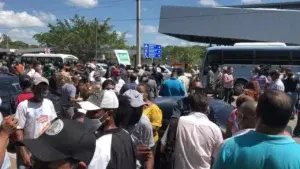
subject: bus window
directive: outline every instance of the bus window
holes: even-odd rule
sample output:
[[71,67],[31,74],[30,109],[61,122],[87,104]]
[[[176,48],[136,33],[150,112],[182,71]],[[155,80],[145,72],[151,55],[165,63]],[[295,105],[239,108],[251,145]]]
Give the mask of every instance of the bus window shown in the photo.
[[223,53],[223,64],[253,64],[253,50],[224,50]]
[[203,72],[205,76],[208,72],[208,66],[212,66],[214,64],[221,65],[222,63],[222,50],[211,50],[207,51],[205,58],[206,60],[203,67],[204,68]]
[[300,50],[296,50],[292,51],[292,64],[295,65],[300,65]]
[[256,50],[255,55],[255,64],[262,65],[260,64],[275,65],[289,65],[290,63],[290,53],[289,51],[281,50]]

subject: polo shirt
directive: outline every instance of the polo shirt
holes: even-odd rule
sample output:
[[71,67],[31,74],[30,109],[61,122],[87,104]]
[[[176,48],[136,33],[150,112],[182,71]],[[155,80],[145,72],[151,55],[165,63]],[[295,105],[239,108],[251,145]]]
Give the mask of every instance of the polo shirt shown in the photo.
[[254,131],[250,131],[243,135],[236,137],[230,139],[225,142],[219,154],[213,167],[213,169],[234,169],[232,168],[241,169],[294,169],[299,168],[300,164],[300,147],[291,137],[280,135],[269,135],[261,133]]
[[88,167],[88,169],[124,169],[122,168],[131,169],[135,169],[136,167],[136,163],[135,148],[131,137],[129,133],[123,129],[121,128],[115,128],[117,129],[112,129],[101,133],[101,134],[97,136],[98,138],[96,142],[96,146],[95,150],[94,155]]

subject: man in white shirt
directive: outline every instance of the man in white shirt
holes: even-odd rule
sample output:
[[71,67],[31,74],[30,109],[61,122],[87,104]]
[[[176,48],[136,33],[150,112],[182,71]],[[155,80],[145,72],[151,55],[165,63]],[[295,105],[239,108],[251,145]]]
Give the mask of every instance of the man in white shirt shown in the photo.
[[284,92],[285,91],[285,87],[284,84],[280,78],[280,72],[278,70],[274,70],[270,72],[270,77],[272,78],[272,82],[270,84],[269,89],[271,89],[280,90]]
[[[174,165],[175,169],[192,169],[197,168],[206,169],[210,169],[213,162],[216,157],[223,140],[222,134],[220,128],[215,124],[209,120],[206,114],[209,112],[208,99],[205,95],[197,92],[190,95],[187,99],[189,100],[191,111],[189,115],[180,117],[178,122],[178,126],[176,134],[175,149],[173,154],[174,156]],[[166,143],[166,134],[163,135],[162,142],[164,147]],[[167,131],[164,133],[168,133]]]
[[185,90],[186,93],[186,95],[189,90],[190,81],[188,77],[185,76],[184,71],[182,68],[180,68],[176,71],[178,71],[178,77],[179,75],[178,80],[184,85],[186,92]]
[[90,71],[88,80],[90,81],[88,82],[95,82],[95,76],[94,78],[95,72],[96,67],[95,64],[90,64],[89,66],[90,70],[89,68]]
[[37,60],[33,60],[31,64],[31,68],[29,72],[26,74],[30,77],[33,78],[34,74],[36,73],[36,69],[41,66],[39,62]]
[[119,94],[121,89],[125,83],[126,82],[122,79],[121,78],[121,73],[119,69],[115,68],[114,70],[113,68],[112,75],[112,79],[115,83],[115,91],[118,95]]
[[[57,116],[52,102],[46,98],[49,92],[48,89],[49,83],[47,79],[43,77],[34,80],[34,85],[33,89],[34,97],[28,100],[21,102],[18,106],[16,112],[15,117],[19,122],[18,129],[16,133],[18,142],[24,139],[34,139],[39,137],[50,125],[52,120],[54,120]],[[27,151],[24,147],[20,147],[17,154],[17,158],[18,167],[22,168],[22,166],[30,167],[31,163],[30,156]]]

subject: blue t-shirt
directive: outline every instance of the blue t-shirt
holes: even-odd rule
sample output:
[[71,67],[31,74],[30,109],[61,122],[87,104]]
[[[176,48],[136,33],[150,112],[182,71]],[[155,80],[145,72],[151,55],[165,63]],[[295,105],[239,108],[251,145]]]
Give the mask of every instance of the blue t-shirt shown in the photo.
[[225,142],[214,164],[213,169],[293,169],[300,168],[300,147],[291,137],[280,135],[269,135],[263,134],[255,131],[251,131],[246,134],[236,137],[230,139]]
[[162,96],[185,96],[185,89],[182,83],[178,80],[174,78],[170,78],[170,79],[164,81],[161,87],[159,95]]

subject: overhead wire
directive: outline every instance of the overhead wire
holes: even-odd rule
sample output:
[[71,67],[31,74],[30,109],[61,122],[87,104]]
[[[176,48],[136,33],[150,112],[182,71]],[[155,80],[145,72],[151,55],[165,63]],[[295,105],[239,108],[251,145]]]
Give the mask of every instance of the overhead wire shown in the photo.
[[[271,11],[256,11],[250,12],[238,13],[234,12],[232,13],[214,14],[199,15],[183,16],[165,17],[161,17],[145,18],[141,18],[141,21],[154,20],[168,20],[185,19],[183,20],[190,19],[196,19],[208,17],[212,17],[217,16],[215,17],[222,16],[239,15],[257,14],[266,13],[273,13],[277,11],[269,10]],[[109,21],[114,22],[123,22],[136,21],[136,18],[125,18],[123,19],[112,19]],[[25,28],[40,27],[42,26],[25,26],[21,27],[9,27],[11,28],[4,27],[0,27],[0,29],[8,29]],[[98,19],[101,21],[106,21],[98,18],[97,18]]]

